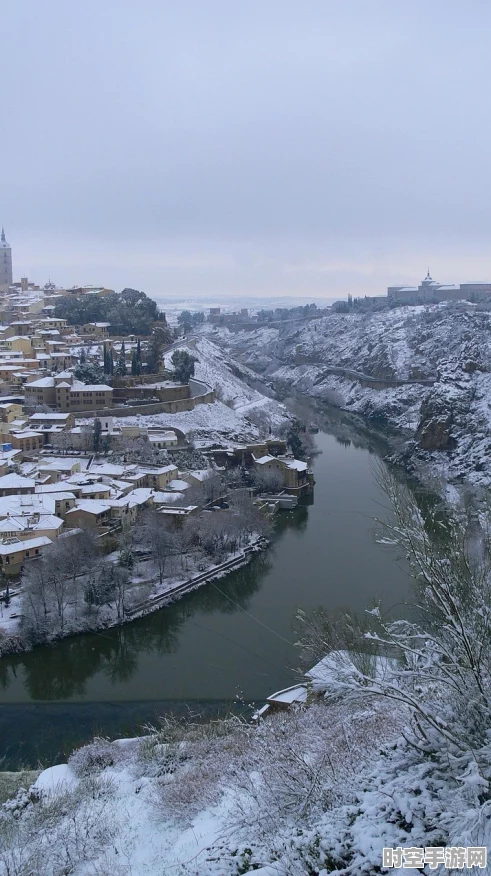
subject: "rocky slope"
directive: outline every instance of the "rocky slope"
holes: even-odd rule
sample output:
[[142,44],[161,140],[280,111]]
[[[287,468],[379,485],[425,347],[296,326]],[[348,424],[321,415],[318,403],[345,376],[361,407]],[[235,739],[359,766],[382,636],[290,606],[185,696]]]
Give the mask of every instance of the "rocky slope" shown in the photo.
[[[474,488],[491,484],[491,314],[466,303],[400,308],[377,314],[335,314],[282,328],[263,328],[250,332],[231,333],[226,329],[212,332],[211,337],[230,354],[257,372],[284,397],[294,390],[363,416],[370,425],[390,431],[396,441],[398,455],[409,469],[422,475],[444,478],[446,482],[458,484],[469,482]],[[390,385],[394,381],[422,380],[434,381],[429,385],[413,382]],[[371,385],[358,374],[379,379]],[[342,373],[333,373],[331,369],[347,369]]]

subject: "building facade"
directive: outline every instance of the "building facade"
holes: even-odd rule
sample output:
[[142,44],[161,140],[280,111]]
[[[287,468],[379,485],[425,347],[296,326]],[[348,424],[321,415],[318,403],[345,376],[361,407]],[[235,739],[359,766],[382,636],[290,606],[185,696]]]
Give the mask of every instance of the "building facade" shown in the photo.
[[406,286],[391,286],[387,288],[387,295],[392,301],[407,304],[427,304],[445,301],[459,300],[478,301],[487,298],[491,298],[491,283],[483,282],[469,282],[458,285],[452,284],[441,284],[433,280],[428,270],[427,274],[418,287]]
[[12,284],[13,280],[12,269],[12,255],[10,246],[6,240],[5,232],[2,226],[0,238],[0,291],[7,291]]

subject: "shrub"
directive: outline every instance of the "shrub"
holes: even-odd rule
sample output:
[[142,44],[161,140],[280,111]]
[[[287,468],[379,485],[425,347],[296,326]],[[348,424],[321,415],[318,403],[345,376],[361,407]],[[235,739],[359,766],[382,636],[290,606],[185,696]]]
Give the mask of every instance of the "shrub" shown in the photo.
[[73,771],[77,776],[82,777],[88,776],[101,771],[107,767],[115,764],[117,753],[115,746],[108,739],[104,738],[96,737],[93,742],[74,751],[70,757],[68,762]]

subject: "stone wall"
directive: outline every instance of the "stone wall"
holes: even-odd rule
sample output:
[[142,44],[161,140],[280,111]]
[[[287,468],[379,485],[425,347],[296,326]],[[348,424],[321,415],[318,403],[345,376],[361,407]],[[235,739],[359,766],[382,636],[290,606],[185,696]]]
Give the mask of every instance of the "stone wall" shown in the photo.
[[[141,415],[145,416],[163,413],[173,414],[192,410],[200,404],[213,404],[216,400],[216,392],[206,384],[200,381],[190,381],[190,390],[199,393],[190,397],[172,401],[150,403],[145,405],[113,407],[101,410],[85,411],[69,411],[77,417],[93,418],[110,416],[121,418]],[[170,424],[168,428],[173,428]]]
[[142,374],[137,376],[133,375],[112,375],[112,379],[111,381],[113,388],[118,387],[128,387],[155,383],[161,381],[173,379],[173,372],[162,370],[161,372],[153,374]]
[[115,402],[123,402],[128,399],[131,400],[143,400],[147,398],[155,398],[161,402],[174,401],[179,401],[190,397],[190,388],[188,384],[156,388],[151,385],[140,385],[136,384],[131,386],[125,386],[113,387],[113,398]]
[[[362,387],[377,389],[384,389],[415,384],[427,386],[431,386],[439,379],[436,375],[432,378],[422,378],[408,379],[384,377],[380,378],[373,377],[354,370],[335,366],[325,367],[322,375],[315,381],[315,386],[319,383],[329,374],[339,375],[349,379],[358,381]],[[305,361],[307,357],[303,357]]]

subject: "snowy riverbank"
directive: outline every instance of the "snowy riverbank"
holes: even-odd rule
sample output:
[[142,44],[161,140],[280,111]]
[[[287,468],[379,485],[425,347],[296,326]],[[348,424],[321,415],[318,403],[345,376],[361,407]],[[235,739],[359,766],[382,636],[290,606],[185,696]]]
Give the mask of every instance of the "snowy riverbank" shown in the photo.
[[[134,588],[128,592],[126,608],[122,617],[118,616],[116,606],[106,605],[97,616],[88,615],[82,620],[75,620],[68,615],[66,628],[34,646],[50,646],[61,639],[74,635],[93,632],[124,625],[161,609],[203,586],[221,579],[250,562],[255,554],[266,549],[268,542],[262,537],[253,535],[243,550],[232,552],[220,563],[212,563],[202,564],[199,572],[191,577],[182,575],[164,579],[161,585],[157,577],[147,581],[142,575],[136,578]],[[0,656],[31,651],[34,645],[23,636],[21,620],[22,591],[17,589],[7,609],[1,602],[0,615]],[[146,597],[142,600],[137,599],[143,585],[146,590]]]
[[[31,787],[21,788],[13,799],[0,808],[5,839],[0,856],[0,875],[13,872],[5,866],[15,859],[27,873],[128,876],[172,876],[236,876],[252,871],[270,876],[300,876],[326,859],[325,843],[319,847],[325,806],[338,819],[332,807],[350,798],[357,780],[357,772],[397,731],[400,723],[382,703],[368,709],[328,707],[321,703],[302,713],[279,715],[257,728],[237,718],[192,725],[169,719],[147,736],[110,742],[101,738],[75,752],[68,762],[43,771]],[[325,782],[331,788],[332,800],[319,790]]]

